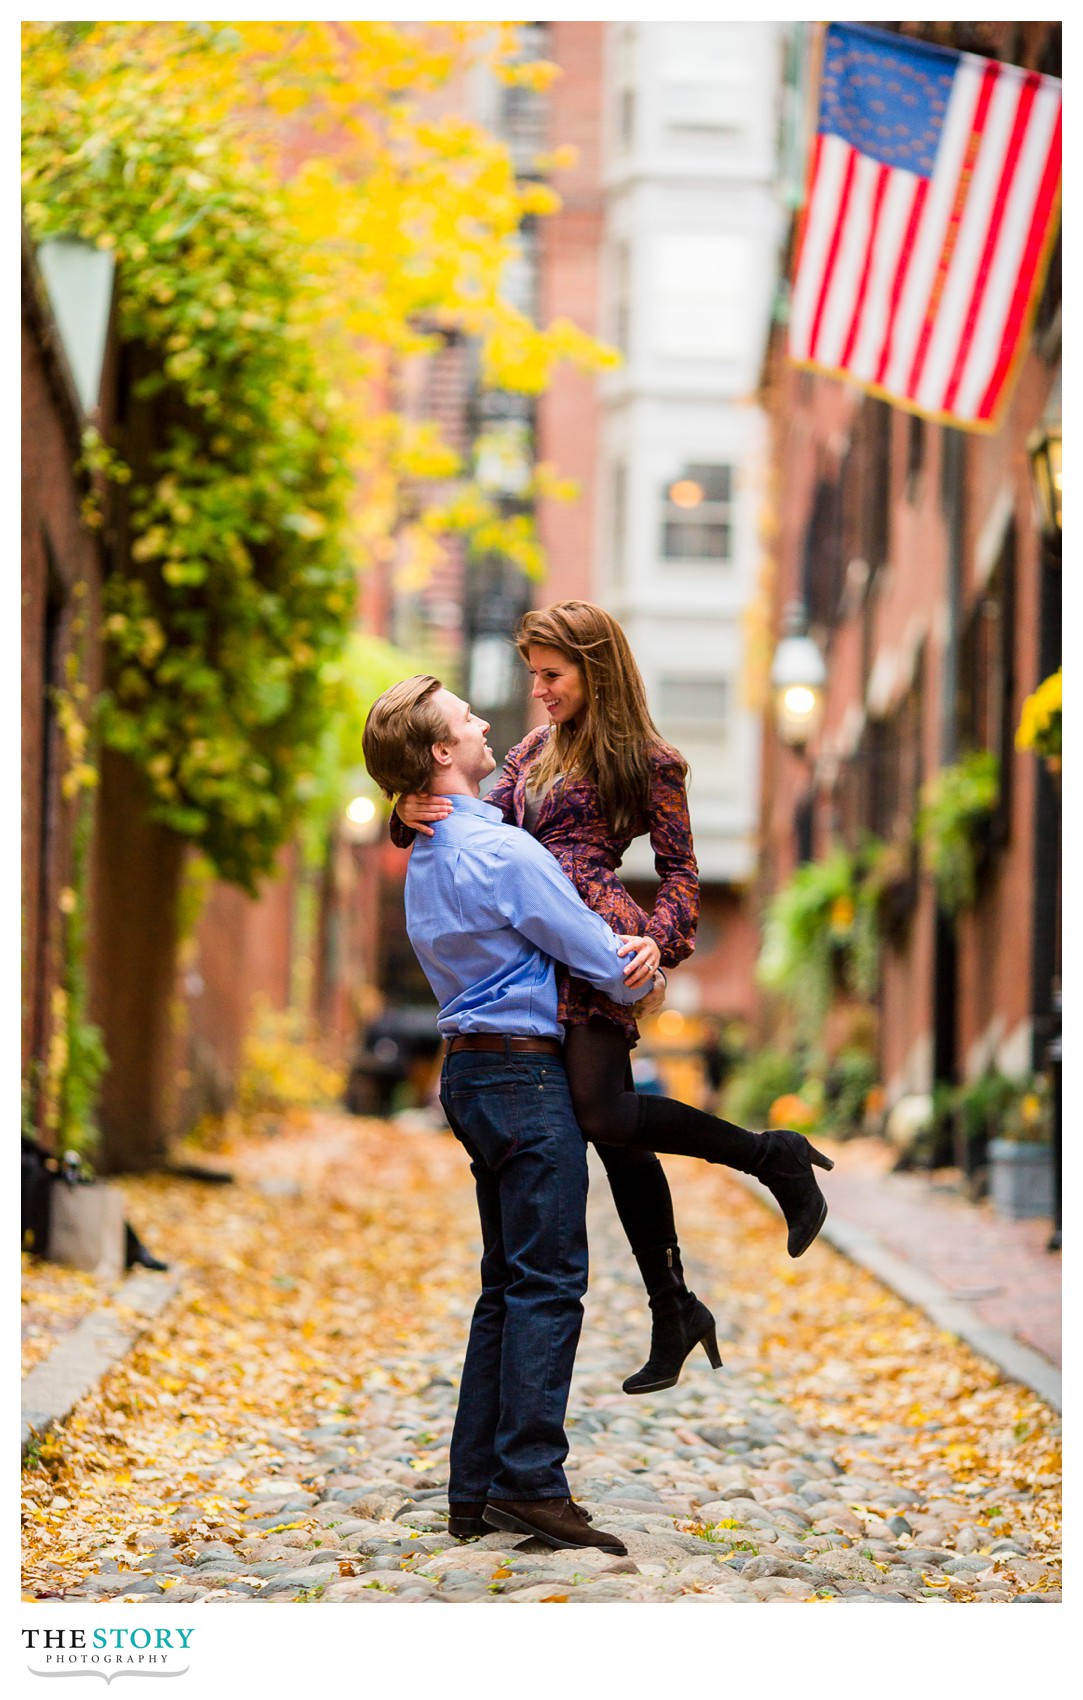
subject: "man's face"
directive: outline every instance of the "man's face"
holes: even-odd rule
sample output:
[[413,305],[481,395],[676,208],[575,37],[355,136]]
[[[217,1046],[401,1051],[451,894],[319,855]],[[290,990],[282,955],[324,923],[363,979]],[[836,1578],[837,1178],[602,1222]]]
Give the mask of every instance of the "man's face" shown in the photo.
[[489,724],[471,712],[468,704],[448,690],[443,688],[435,694],[434,701],[444,713],[453,741],[447,748],[451,758],[452,769],[471,785],[479,784],[496,766],[496,758],[486,742]]

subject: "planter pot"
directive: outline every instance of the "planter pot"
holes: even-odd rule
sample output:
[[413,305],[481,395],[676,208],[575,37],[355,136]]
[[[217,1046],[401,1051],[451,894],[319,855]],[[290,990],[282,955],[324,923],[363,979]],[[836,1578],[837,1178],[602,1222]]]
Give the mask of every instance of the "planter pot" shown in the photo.
[[57,1181],[53,1187],[48,1257],[51,1261],[88,1271],[108,1279],[121,1276],[125,1266],[124,1196],[117,1187],[96,1181],[72,1186]]
[[1013,1218],[1045,1217],[1051,1215],[1053,1202],[1051,1147],[1046,1144],[995,1139],[989,1142],[990,1190],[994,1205],[1002,1215]]

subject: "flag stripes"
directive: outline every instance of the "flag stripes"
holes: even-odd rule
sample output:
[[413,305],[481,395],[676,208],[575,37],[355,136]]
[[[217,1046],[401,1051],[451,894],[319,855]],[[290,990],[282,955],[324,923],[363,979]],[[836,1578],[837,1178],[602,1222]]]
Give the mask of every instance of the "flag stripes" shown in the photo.
[[[945,61],[952,72],[930,174],[895,163],[887,144],[867,151],[845,125],[824,116],[816,134],[791,303],[789,354],[798,363],[845,375],[926,415],[978,429],[993,429],[1036,296],[1059,204],[1061,82],[977,56],[939,50],[935,63],[943,84]],[[912,44],[876,31],[831,25],[841,41],[858,40],[864,82],[898,88],[890,79]],[[907,109],[891,111],[902,133]],[[924,113],[922,146],[928,141],[929,113]],[[879,64],[877,43],[889,43]]]

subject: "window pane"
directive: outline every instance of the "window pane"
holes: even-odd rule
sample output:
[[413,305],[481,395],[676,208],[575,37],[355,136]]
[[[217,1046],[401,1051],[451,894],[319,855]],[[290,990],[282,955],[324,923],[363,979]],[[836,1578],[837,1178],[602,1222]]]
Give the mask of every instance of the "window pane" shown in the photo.
[[729,706],[729,689],[727,680],[715,676],[691,675],[670,675],[659,678],[658,707],[660,720],[699,726],[709,724],[721,729],[727,717]]
[[663,530],[663,555],[670,559],[726,559],[730,553],[730,525],[726,522],[712,523],[666,520]]
[[703,490],[705,500],[711,502],[728,502],[731,496],[732,468],[728,465],[689,464],[684,470],[682,477],[698,484]]
[[744,305],[750,268],[748,241],[742,236],[722,234],[671,234],[657,236],[653,250],[651,315],[654,347],[656,354],[699,359],[738,359],[745,353]]
[[735,138],[749,125],[751,88],[746,43],[740,26],[733,30],[719,24],[684,24],[666,26],[661,59],[663,121],[671,141],[698,140],[701,144]]
[[493,634],[481,634],[475,638],[471,649],[468,688],[471,703],[477,713],[483,707],[488,708],[499,707],[513,700],[519,683],[518,660],[517,652],[506,638]]

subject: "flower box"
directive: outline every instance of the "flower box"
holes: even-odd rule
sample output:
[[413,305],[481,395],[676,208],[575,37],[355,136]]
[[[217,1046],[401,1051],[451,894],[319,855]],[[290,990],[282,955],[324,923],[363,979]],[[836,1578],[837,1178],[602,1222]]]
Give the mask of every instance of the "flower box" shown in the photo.
[[988,1149],[991,1198],[999,1213],[1010,1218],[1044,1217],[1051,1215],[1053,1204],[1051,1146],[1043,1142],[995,1139],[990,1141]]
[[87,1271],[107,1280],[123,1275],[125,1263],[124,1197],[119,1187],[95,1181],[88,1184],[68,1185],[63,1182],[54,1183],[48,1257],[50,1261]]

